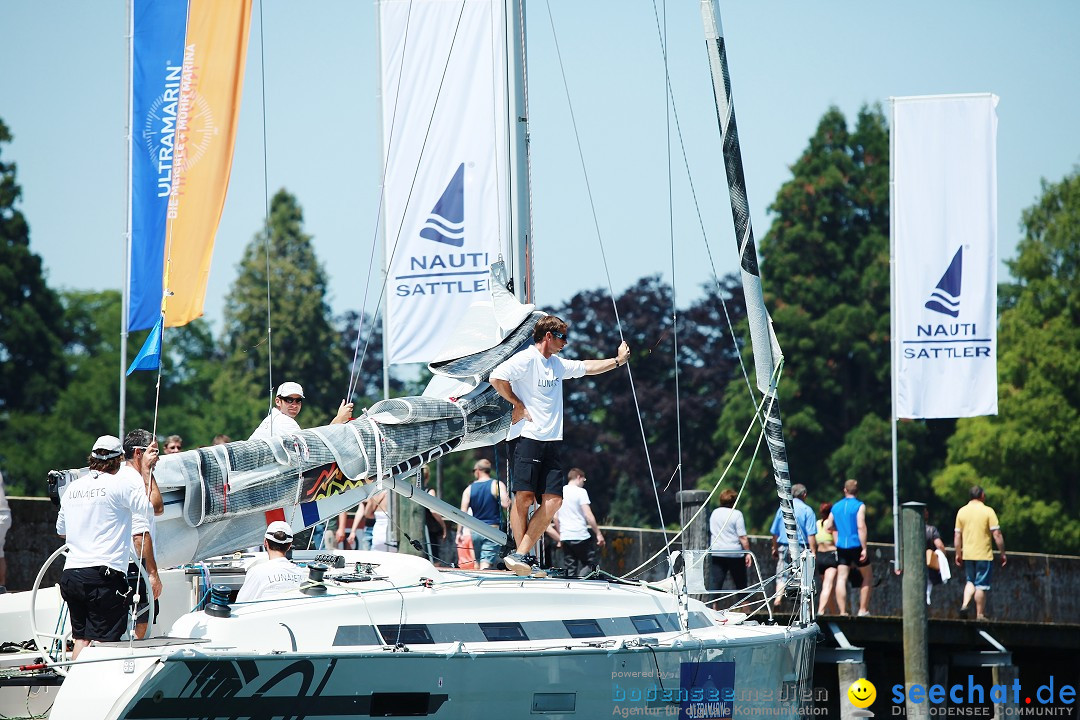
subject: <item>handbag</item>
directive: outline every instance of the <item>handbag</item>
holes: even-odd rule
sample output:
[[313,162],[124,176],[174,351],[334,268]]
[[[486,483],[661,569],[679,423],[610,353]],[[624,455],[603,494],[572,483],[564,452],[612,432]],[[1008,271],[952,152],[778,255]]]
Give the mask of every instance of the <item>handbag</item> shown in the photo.
[[939,563],[936,552],[931,549],[926,549],[926,564],[929,569],[935,571],[939,571]]

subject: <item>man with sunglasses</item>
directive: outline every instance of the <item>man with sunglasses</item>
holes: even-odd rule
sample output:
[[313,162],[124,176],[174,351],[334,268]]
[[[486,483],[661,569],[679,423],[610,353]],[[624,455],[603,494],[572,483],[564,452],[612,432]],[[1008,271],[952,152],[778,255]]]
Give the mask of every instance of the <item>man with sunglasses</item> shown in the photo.
[[[489,382],[496,391],[512,405],[512,426],[507,439],[514,441],[511,478],[511,490],[514,500],[510,516],[511,526],[516,542],[516,551],[502,558],[506,567],[521,576],[543,574],[529,550],[547,529],[562,502],[563,473],[559,451],[562,439],[563,407],[562,380],[608,372],[627,363],[631,351],[625,341],[620,344],[616,357],[598,360],[565,360],[558,356],[568,343],[568,325],[558,317],[546,316],[537,323],[533,335],[534,344],[505,361],[491,372]],[[540,504],[530,521],[527,514],[534,502]]]
[[[277,390],[273,406],[267,416],[248,439],[253,440],[263,439],[268,440],[274,437],[280,437],[298,433],[301,429],[295,418],[300,412],[305,397],[302,386],[298,383],[290,381],[281,384]],[[353,403],[342,400],[337,414],[329,424],[338,424],[348,421],[353,411]]]
[[[142,489],[152,509],[152,514],[134,513],[132,527],[133,543],[139,558],[139,564],[132,562],[128,568],[128,580],[131,591],[131,599],[136,608],[135,637],[141,639],[146,636],[150,617],[149,602],[152,593],[154,604],[153,616],[156,622],[159,611],[159,597],[162,589],[155,556],[156,528],[155,516],[163,514],[164,508],[162,497],[153,472],[159,458],[158,446],[152,433],[144,429],[135,429],[126,434],[123,444],[125,461],[116,472],[116,476]],[[146,588],[139,567],[140,563],[150,581],[150,587]]]

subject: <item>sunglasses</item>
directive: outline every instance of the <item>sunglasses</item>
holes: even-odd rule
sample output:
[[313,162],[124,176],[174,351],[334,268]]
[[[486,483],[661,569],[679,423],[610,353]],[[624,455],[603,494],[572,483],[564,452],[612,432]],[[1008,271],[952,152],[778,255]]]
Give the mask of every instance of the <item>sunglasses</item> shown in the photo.
[[567,334],[565,333],[552,331],[551,334],[554,337],[565,342],[567,339]]
[[303,398],[283,397],[279,396],[279,399],[288,404],[297,404],[303,402]]

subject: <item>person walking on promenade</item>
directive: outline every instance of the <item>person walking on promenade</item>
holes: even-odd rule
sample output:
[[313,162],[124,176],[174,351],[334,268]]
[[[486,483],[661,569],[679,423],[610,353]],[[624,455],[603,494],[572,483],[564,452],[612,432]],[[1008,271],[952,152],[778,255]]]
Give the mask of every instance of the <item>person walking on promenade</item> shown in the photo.
[[822,579],[818,610],[819,615],[825,614],[830,608],[830,604],[837,609],[834,594],[836,582],[838,562],[835,529],[829,525],[829,518],[833,505],[828,502],[823,502],[819,507],[819,518],[817,522],[817,544],[816,569]]
[[[492,465],[488,459],[480,459],[474,463],[473,473],[475,478],[462,492],[460,507],[461,511],[466,513],[470,511],[475,519],[497,529],[500,527],[502,509],[509,509],[510,505],[509,495],[505,482],[491,478]],[[459,524],[455,545],[462,545],[464,534],[469,532],[475,560],[478,564],[478,569],[485,570],[495,566],[500,548],[497,543],[482,536],[471,532]]]
[[774,607],[778,607],[782,601],[786,578],[790,571],[789,566],[793,567],[797,563],[801,548],[808,547],[815,556],[817,551],[815,517],[812,509],[806,503],[807,489],[801,482],[791,485],[794,513],[797,529],[798,549],[792,550],[788,548],[788,540],[783,523],[782,509],[777,509],[770,531],[772,535],[772,555],[777,561]]
[[865,518],[866,507],[864,503],[857,499],[858,483],[853,479],[848,479],[843,486],[844,497],[833,506],[827,524],[837,531],[836,545],[838,562],[835,593],[840,615],[848,615],[848,604],[847,591],[849,575],[853,568],[861,577],[861,584],[859,588],[859,616],[869,615],[868,608],[872,583],[872,570],[868,556],[867,539],[867,528]]
[[563,503],[554,517],[555,529],[558,536],[557,544],[561,547],[564,553],[568,577],[586,577],[597,568],[596,549],[604,546],[605,540],[591,509],[591,500],[585,487],[586,479],[584,471],[576,467],[567,473],[568,482],[563,488]]
[[1007,563],[1004,540],[995,510],[985,504],[985,493],[982,487],[975,485],[969,491],[970,501],[957,512],[954,534],[955,564],[965,570],[966,581],[960,613],[961,618],[968,618],[970,601],[974,598],[976,609],[976,619],[985,620],[986,593],[990,590],[993,561],[992,538],[1000,553],[1001,567],[1005,567]]
[[731,576],[736,590],[743,590],[748,586],[747,571],[752,562],[744,517],[741,511],[734,508],[737,497],[735,489],[727,488],[719,494],[719,506],[711,512],[709,523],[711,540],[710,544],[711,590],[721,592],[727,575]]

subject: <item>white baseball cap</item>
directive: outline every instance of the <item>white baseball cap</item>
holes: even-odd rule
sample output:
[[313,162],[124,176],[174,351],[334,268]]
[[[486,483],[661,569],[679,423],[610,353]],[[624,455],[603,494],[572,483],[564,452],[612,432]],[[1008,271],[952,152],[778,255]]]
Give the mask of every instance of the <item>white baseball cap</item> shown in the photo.
[[116,436],[106,435],[98,438],[95,442],[92,449],[91,457],[100,460],[109,460],[117,457],[123,454],[122,443]]
[[291,382],[284,382],[278,387],[276,395],[279,397],[287,397],[293,395],[298,395],[302,398],[305,398],[302,386],[298,383],[289,381]]
[[[290,525],[284,521],[278,520],[270,523],[267,528],[264,537],[268,540],[279,543],[290,542],[293,540],[293,532]],[[283,533],[285,537],[283,538],[278,535],[278,533]]]

